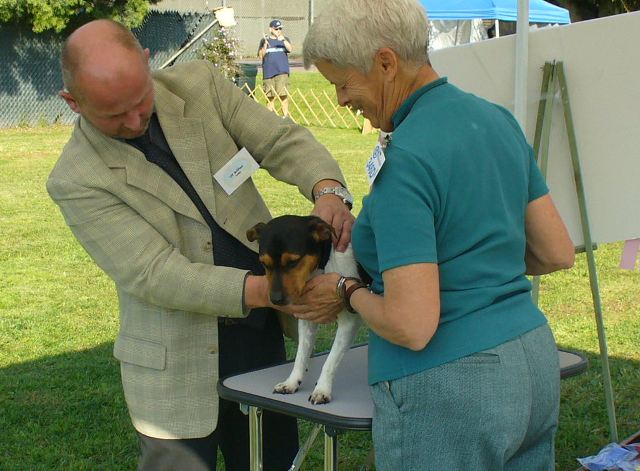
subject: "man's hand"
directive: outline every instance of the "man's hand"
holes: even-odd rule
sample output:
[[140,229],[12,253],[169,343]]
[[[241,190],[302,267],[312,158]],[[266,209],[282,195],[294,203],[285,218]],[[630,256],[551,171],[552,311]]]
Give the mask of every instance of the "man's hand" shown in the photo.
[[[335,247],[337,251],[344,252],[351,240],[351,233],[355,218],[351,213],[349,209],[339,196],[332,194],[326,194],[316,199],[312,214],[319,217],[331,225],[335,230],[337,238],[334,241]],[[316,184],[314,188],[314,194],[323,188],[330,186],[339,186],[339,183],[332,180],[324,180]]]
[[324,195],[316,201],[312,214],[317,216],[333,226],[337,236],[334,242],[336,250],[343,253],[351,240],[351,233],[355,218],[341,199],[341,198],[335,195]]
[[330,323],[335,321],[339,312],[344,308],[342,302],[336,295],[335,287],[339,278],[338,274],[332,273],[313,278],[307,285],[301,297],[296,304],[280,305],[275,305],[270,302],[268,283],[265,276],[248,275],[245,281],[245,295],[244,304],[247,309],[251,309],[259,307],[270,307],[294,316],[300,319],[308,320],[315,323]]
[[311,279],[305,287],[302,297],[295,304],[286,307],[287,312],[291,313],[297,318],[313,322],[322,324],[334,322],[337,318],[337,314],[341,312],[344,308],[343,301],[336,295],[336,285],[340,277],[338,273],[329,273],[317,276]]

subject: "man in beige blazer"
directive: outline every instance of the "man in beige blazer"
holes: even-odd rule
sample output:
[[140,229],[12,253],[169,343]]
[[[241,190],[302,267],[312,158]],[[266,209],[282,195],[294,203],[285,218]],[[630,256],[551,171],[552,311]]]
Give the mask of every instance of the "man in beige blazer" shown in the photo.
[[[206,62],[194,61],[152,73],[148,67],[149,50],[143,50],[133,35],[118,23],[100,19],[77,29],[66,41],[62,61],[65,90],[59,93],[79,116],[71,137],[47,181],[47,188],[77,240],[116,284],[120,307],[120,329],[113,351],[120,363],[123,388],[131,419],[141,441],[140,469],[216,470],[216,448],[222,449],[227,470],[248,469],[247,424],[236,405],[223,404],[215,389],[219,376],[284,360],[284,350],[281,326],[267,308],[275,308],[269,303],[265,278],[246,269],[216,264],[216,248],[223,242],[213,237],[215,225],[238,247],[257,259],[257,245],[246,240],[246,229],[271,217],[250,177],[228,196],[213,176],[244,147],[274,178],[297,186],[304,197],[310,199],[323,188],[344,186],[344,176],[328,152],[303,128],[279,117],[250,99]],[[279,417],[265,420],[265,470],[287,469],[297,448],[297,431],[294,419]],[[150,155],[133,144],[151,134],[150,122],[164,136],[169,159],[181,169],[206,208],[198,208],[177,177],[150,160]],[[313,212],[331,223],[339,233],[338,249],[346,247],[354,221],[343,199],[329,192],[316,199]],[[340,306],[319,303],[311,308],[328,320],[334,317]],[[254,318],[264,316],[259,327],[242,324],[249,314]],[[292,323],[291,313],[279,313]]]

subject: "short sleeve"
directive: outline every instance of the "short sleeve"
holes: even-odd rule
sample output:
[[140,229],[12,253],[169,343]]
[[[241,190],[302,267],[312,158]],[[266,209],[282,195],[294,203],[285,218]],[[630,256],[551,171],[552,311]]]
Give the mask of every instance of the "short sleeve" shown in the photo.
[[375,237],[380,272],[401,266],[416,263],[437,263],[437,256],[435,226],[435,215],[438,211],[439,199],[435,188],[433,171],[427,167],[424,157],[419,157],[409,152],[396,149],[386,157],[386,161],[375,182],[371,195],[373,207],[370,214],[372,227]]

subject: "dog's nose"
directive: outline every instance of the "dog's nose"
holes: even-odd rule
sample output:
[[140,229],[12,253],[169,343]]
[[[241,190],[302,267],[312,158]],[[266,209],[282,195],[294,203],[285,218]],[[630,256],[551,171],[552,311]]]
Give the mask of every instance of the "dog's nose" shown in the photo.
[[282,291],[271,291],[270,295],[270,299],[273,304],[276,305],[282,306],[287,304],[287,300],[286,297]]

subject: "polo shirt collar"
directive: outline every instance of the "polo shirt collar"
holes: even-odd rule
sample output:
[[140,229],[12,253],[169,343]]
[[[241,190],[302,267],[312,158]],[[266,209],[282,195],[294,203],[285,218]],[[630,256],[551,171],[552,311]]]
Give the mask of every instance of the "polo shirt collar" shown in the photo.
[[443,84],[447,83],[447,77],[442,77],[425,85],[414,92],[405,100],[392,117],[394,129],[398,127],[400,124],[410,112],[416,101],[429,91]]

